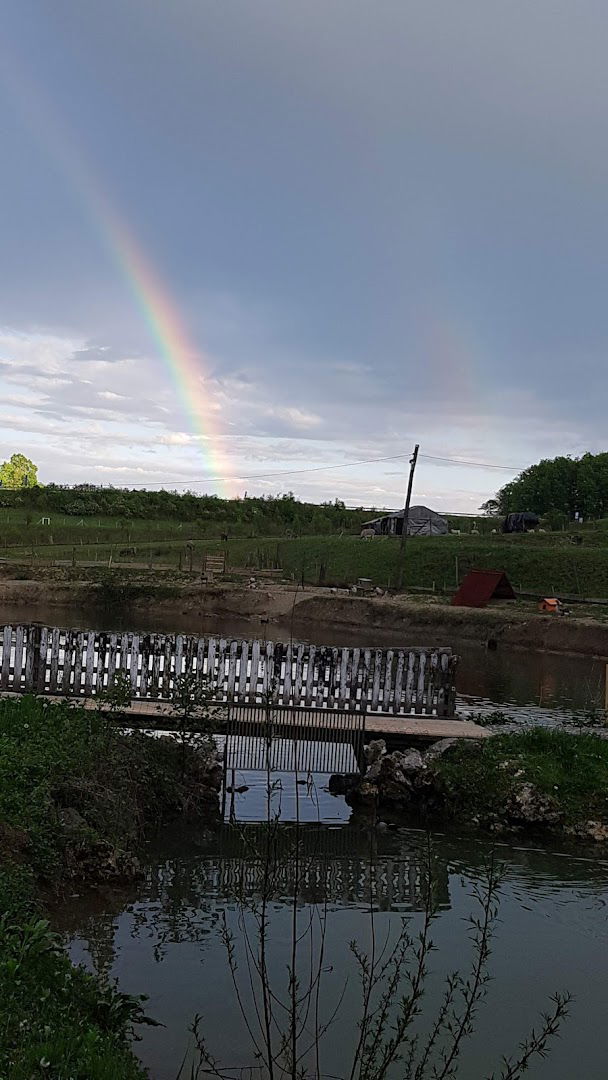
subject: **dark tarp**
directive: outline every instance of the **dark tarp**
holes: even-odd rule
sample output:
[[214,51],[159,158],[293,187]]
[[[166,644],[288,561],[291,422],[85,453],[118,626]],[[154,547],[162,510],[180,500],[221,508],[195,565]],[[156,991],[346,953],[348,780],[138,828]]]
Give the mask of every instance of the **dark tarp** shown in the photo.
[[529,512],[520,512],[518,513],[512,513],[508,514],[504,521],[502,529],[503,533],[507,533],[526,532],[536,528],[539,524],[539,519],[536,514]]
[[[424,506],[412,506],[409,510],[407,536],[431,536],[446,535],[449,530],[447,521],[436,512]],[[373,529],[377,535],[402,535],[403,529],[404,509],[396,513],[375,519],[364,524],[361,528],[368,529]]]

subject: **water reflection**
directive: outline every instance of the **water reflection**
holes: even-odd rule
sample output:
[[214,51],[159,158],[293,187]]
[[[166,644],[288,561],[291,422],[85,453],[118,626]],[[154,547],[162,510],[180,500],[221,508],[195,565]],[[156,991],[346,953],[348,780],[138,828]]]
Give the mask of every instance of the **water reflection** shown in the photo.
[[[69,938],[73,958],[118,978],[124,991],[151,995],[147,1010],[167,1027],[143,1031],[137,1050],[155,1078],[174,1078],[189,1041],[188,1028],[195,1013],[201,1012],[221,1051],[244,1063],[250,1046],[241,1028],[223,942],[226,925],[234,933],[241,962],[245,963],[243,934],[256,932],[252,913],[264,892],[265,834],[258,826],[228,826],[216,837],[173,830],[146,847],[144,882],[131,896],[112,894],[73,898],[60,912],[56,921]],[[465,969],[471,955],[465,921],[473,906],[472,889],[484,881],[491,849],[485,842],[434,835],[430,867],[426,860],[426,835],[408,828],[381,834],[360,829],[311,827],[302,829],[301,858],[297,874],[293,864],[294,828],[280,828],[281,857],[267,885],[270,964],[275,978],[282,979],[287,965],[296,886],[300,926],[307,926],[322,910],[327,921],[328,994],[337,994],[344,981],[357,979],[348,944],[354,938],[365,946],[370,942],[370,911],[378,940],[394,939],[406,917],[414,934],[421,927],[429,876],[438,912],[432,928],[437,948],[429,990],[429,1007],[438,1001],[445,973],[456,968]],[[556,989],[571,989],[577,996],[573,1017],[561,1037],[559,1051],[529,1074],[547,1080],[570,1080],[584,1056],[587,1078],[603,1077],[608,1038],[604,1033],[603,1004],[606,993],[608,862],[589,856],[500,845],[494,851],[504,869],[499,926],[494,946],[488,1006],[491,1015],[501,1014],[501,1025],[485,1024],[467,1051],[465,1077],[487,1076],[501,1053],[517,1044]],[[340,1039],[346,1047],[356,1026],[358,996],[349,985],[326,1070],[341,1075]]]

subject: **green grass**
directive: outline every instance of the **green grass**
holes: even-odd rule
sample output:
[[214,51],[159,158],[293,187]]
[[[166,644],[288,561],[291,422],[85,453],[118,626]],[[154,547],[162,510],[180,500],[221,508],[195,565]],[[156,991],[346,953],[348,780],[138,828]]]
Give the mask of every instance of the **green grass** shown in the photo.
[[[16,560],[24,567],[43,567],[54,562],[106,568],[132,565],[177,571],[191,568],[200,574],[206,554],[225,550],[229,567],[256,570],[282,568],[288,577],[310,584],[349,586],[359,577],[368,577],[381,588],[396,588],[400,562],[400,540],[386,537],[365,542],[356,535],[309,535],[292,538],[231,536],[226,545],[217,537],[221,526],[176,521],[132,520],[127,523],[110,518],[85,518],[81,527],[71,518],[52,517],[52,529],[25,523],[25,511],[5,510],[0,511],[0,556]],[[608,530],[598,521],[579,530],[585,542],[578,547],[569,542],[567,534],[560,532],[510,536],[486,534],[407,539],[405,585],[451,592],[469,569],[505,569],[515,588],[544,595],[560,594],[608,598]],[[21,513],[23,521],[14,520]]]
[[[406,548],[406,585],[450,591],[454,589],[457,571],[461,581],[468,569],[479,568],[505,570],[515,588],[544,595],[561,593],[593,597],[608,597],[608,553],[605,548],[575,547],[558,538],[517,536],[513,537],[491,536],[486,538],[452,535],[438,538],[410,538]],[[367,577],[382,588],[395,588],[401,556],[399,541],[392,538],[380,538],[368,542],[352,537],[308,537],[268,544],[261,542],[247,546],[241,541],[238,556],[244,566],[272,565],[273,560],[298,580],[315,583],[323,579],[327,585],[351,585],[360,577]]]
[[[140,1002],[109,987],[102,987],[96,979],[72,965],[49,926],[30,902],[28,914],[23,911],[28,902],[26,892],[19,901],[19,915],[10,906],[0,918],[0,1074],[12,1080],[29,1080],[33,1077],[73,1077],[79,1080],[134,1080],[146,1075],[128,1048],[127,1037],[132,1025],[141,1017]],[[16,898],[15,873],[9,887],[13,904]],[[0,869],[0,896],[7,873]]]
[[140,1077],[144,1074],[130,1050],[127,1037],[133,1023],[141,1018],[140,1002],[121,994],[72,965],[44,919],[40,896],[74,879],[92,883],[99,872],[103,877],[110,866],[132,867],[132,851],[146,824],[154,825],[180,811],[200,790],[203,762],[188,748],[188,773],[183,777],[181,748],[173,741],[120,734],[110,721],[96,713],[31,698],[0,700],[0,912],[0,1076],[23,1080],[38,1076],[75,1077],[90,1080]]
[[537,728],[527,732],[499,735],[476,743],[461,743],[432,766],[442,785],[447,809],[456,817],[477,817],[482,821],[495,815],[500,817],[510,796],[524,783],[531,783],[538,791],[552,799],[563,816],[564,825],[590,820],[608,822],[608,742],[591,734],[575,734]]

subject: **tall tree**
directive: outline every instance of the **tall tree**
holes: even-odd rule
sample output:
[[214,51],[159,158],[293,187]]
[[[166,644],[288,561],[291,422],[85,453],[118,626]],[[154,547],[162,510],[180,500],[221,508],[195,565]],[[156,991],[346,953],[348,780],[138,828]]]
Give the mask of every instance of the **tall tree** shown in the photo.
[[594,454],[587,453],[579,458],[560,456],[550,460],[543,460],[525,470],[514,480],[503,487],[495,498],[502,513],[529,511],[542,515],[556,512],[571,520],[577,512],[585,518],[599,518],[608,513],[608,453]]
[[37,466],[23,454],[13,454],[10,459],[0,465],[0,486],[4,488],[13,489],[31,488],[37,486]]

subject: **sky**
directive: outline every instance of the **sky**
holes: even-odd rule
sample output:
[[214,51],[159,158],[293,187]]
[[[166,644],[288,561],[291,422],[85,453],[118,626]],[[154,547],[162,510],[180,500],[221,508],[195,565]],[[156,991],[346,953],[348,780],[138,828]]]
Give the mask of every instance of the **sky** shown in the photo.
[[291,491],[311,501],[341,498],[349,505],[402,506],[411,447],[421,444],[413,500],[453,513],[473,511],[520,470],[543,457],[606,449],[608,310],[604,295],[608,254],[608,64],[608,6],[604,0],[294,0],[52,0],[4,0],[0,61],[1,213],[0,306],[0,460],[20,451],[38,463],[41,482],[160,486],[238,496]]

